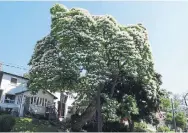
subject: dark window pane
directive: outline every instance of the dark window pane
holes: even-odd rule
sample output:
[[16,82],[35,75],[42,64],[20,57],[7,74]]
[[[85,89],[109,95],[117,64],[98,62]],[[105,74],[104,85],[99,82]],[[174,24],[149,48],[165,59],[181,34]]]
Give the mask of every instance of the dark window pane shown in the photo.
[[14,95],[6,94],[4,103],[14,103],[15,99],[15,96]]
[[36,102],[36,97],[34,97],[34,105]]
[[31,97],[31,104],[33,104],[33,97]]
[[17,79],[15,78],[11,78],[11,83],[13,84],[17,84]]

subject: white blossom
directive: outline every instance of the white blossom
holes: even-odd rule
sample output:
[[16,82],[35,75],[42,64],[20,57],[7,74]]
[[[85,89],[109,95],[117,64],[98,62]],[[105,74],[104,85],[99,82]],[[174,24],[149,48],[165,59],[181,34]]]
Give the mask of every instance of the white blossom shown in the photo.
[[[33,55],[29,64],[31,67],[30,71],[31,79],[30,88],[44,89],[48,89],[52,91],[67,90],[76,91],[81,94],[86,92],[88,97],[90,97],[92,93],[96,91],[96,87],[101,83],[104,83],[113,80],[114,73],[121,75],[120,71],[126,73],[127,75],[139,78],[147,85],[146,91],[149,95],[156,92],[155,90],[158,88],[155,78],[150,78],[154,76],[153,59],[151,53],[151,49],[148,40],[146,29],[141,25],[122,26],[114,18],[108,15],[98,16],[91,15],[87,10],[75,8],[69,9],[61,5],[57,4],[51,8],[52,19],[51,30],[50,34],[39,41],[38,41],[35,47]],[[80,69],[81,65],[85,69],[86,73],[83,75],[80,74]]]

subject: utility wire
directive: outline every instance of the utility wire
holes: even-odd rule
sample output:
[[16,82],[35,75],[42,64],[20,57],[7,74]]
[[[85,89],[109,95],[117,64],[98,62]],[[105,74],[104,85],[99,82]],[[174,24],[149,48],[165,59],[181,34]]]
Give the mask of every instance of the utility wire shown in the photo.
[[23,66],[19,65],[15,65],[11,63],[7,63],[1,62],[7,65],[15,66],[19,66],[17,67],[28,69]]
[[22,66],[15,65],[11,65],[6,63],[0,62],[0,67],[1,65],[5,66],[19,69],[24,70],[29,70],[29,69]]

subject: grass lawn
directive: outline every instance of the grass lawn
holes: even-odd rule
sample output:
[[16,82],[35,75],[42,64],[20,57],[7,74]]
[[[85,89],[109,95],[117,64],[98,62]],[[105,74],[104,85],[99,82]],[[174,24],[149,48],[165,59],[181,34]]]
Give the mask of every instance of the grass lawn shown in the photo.
[[57,127],[53,126],[47,121],[43,120],[39,120],[36,122],[32,122],[32,118],[16,118],[16,123],[13,128],[12,131],[13,132],[57,132]]

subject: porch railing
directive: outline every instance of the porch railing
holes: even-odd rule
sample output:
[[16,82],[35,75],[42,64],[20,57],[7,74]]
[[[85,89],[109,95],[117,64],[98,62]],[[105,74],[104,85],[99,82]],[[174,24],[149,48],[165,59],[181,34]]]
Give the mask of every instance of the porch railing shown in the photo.
[[15,100],[12,100],[6,99],[5,98],[4,103],[15,103]]

